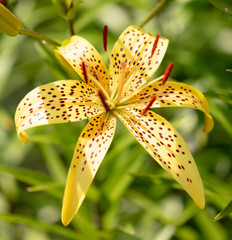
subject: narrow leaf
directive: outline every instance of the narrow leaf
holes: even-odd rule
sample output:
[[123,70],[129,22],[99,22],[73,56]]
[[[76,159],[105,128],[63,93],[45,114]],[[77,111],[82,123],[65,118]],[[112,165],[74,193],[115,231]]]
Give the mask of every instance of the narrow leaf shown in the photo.
[[[53,181],[47,176],[38,172],[32,170],[20,168],[18,167],[8,167],[1,165],[0,166],[0,171],[8,173],[12,175],[18,180],[30,185],[37,186],[37,185],[42,186],[40,185],[44,186],[43,189],[43,190],[59,199],[62,199],[63,189],[59,188],[60,189],[52,189],[48,187],[46,189],[45,185],[50,186],[56,184],[58,184],[57,183]],[[29,187],[29,191],[31,190]]]
[[60,226],[55,224],[52,224],[52,225],[41,222],[35,219],[19,215],[13,214],[15,215],[9,214],[0,214],[0,219],[11,223],[19,223],[19,222],[27,225],[27,226],[39,228],[51,233],[54,233],[61,236],[65,237],[65,239],[72,239],[76,240],[83,239],[83,237],[78,234],[77,236],[76,232],[73,231]]
[[213,91],[209,91],[204,93],[205,96],[209,98],[212,98],[221,100],[228,103],[232,104],[232,91],[228,90],[215,90]]
[[215,104],[211,104],[210,109],[212,114],[214,118],[215,119],[219,122],[228,133],[231,137],[232,135],[232,125],[230,119],[229,121],[229,116],[227,116],[226,110],[222,110],[222,108],[221,108]]
[[214,221],[217,221],[228,215],[232,212],[232,199],[225,208],[216,216],[215,215]]
[[230,0],[208,0],[209,2],[222,11],[231,15],[232,15],[232,1]]

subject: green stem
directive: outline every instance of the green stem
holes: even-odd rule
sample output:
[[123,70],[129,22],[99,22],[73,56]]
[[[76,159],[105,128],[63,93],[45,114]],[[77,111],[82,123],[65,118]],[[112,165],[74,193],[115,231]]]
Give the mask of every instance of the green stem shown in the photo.
[[69,9],[71,9],[73,7],[74,1],[75,0],[72,0],[70,3]]
[[70,19],[68,20],[70,35],[73,36],[74,34],[73,21],[74,20]]
[[170,1],[168,0],[160,0],[162,1],[158,2],[157,6],[153,9],[144,21],[140,24],[140,28],[141,28],[147,23],[156,15],[158,14],[158,13],[162,8],[167,1]]
[[73,8],[73,1],[71,1],[69,6],[68,8],[64,0],[61,0],[62,5],[65,13],[66,14],[66,18],[65,18],[69,26],[69,31],[71,36],[75,35],[74,34],[73,21],[73,20],[68,18],[67,15],[69,11]]
[[22,29],[20,32],[20,34],[26,35],[30,37],[45,41],[46,42],[49,44],[56,45],[54,46],[59,46],[62,44],[57,40],[55,40],[42,35],[28,30]]
[[61,0],[61,3],[66,14],[67,14],[68,10],[68,9],[64,0]]

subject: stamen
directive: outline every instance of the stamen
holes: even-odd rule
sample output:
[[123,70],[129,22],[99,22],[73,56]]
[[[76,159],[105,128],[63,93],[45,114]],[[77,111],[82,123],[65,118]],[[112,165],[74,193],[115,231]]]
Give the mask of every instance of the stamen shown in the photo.
[[86,68],[84,61],[82,63],[82,67],[84,78],[85,83],[88,83],[88,79],[87,75]]
[[107,39],[108,31],[108,27],[106,24],[103,29],[103,45],[104,51],[107,51]]
[[91,71],[93,72],[89,72],[88,79],[89,79],[96,84],[107,99],[109,98],[109,93],[108,95],[107,89],[104,88],[100,82],[99,78],[100,79],[102,80],[102,77],[100,71],[96,71],[96,70],[87,60],[85,63],[86,68],[87,66],[89,70],[90,68],[91,70],[89,71],[93,70]]
[[143,116],[150,108],[156,99],[156,95],[153,97],[152,98],[146,107],[141,113],[141,116]]
[[106,112],[110,111],[110,109],[106,102],[104,97],[101,91],[99,89],[98,91],[98,95],[100,98],[102,102],[104,107],[106,110]]
[[173,62],[169,63],[169,64],[166,69],[164,73],[164,78],[163,76],[162,83],[160,84],[164,85],[168,78],[173,67],[174,63]]
[[155,41],[154,41],[152,49],[150,58],[152,58],[157,47],[159,38],[160,38],[160,35],[158,34],[157,33],[156,37]]

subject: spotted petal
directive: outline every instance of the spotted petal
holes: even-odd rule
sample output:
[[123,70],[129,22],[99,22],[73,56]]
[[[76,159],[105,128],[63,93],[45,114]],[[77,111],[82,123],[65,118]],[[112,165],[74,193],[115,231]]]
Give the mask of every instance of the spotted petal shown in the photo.
[[159,38],[154,54],[152,56],[152,51],[154,42],[156,42],[156,38],[152,35],[145,32],[139,28],[135,26],[130,26],[123,32],[115,44],[113,48],[110,60],[110,86],[112,97],[113,98],[121,84],[126,83],[124,87],[122,96],[126,96],[132,93],[145,82],[150,79],[155,72],[159,66],[163,58],[167,48],[168,44],[168,39],[163,38]]
[[204,132],[210,132],[213,127],[213,120],[209,113],[209,108],[208,103],[206,99],[202,93],[193,87],[183,83],[174,82],[172,81],[168,81],[163,85],[159,82],[155,82],[144,87],[136,94],[132,97],[127,99],[123,104],[130,106],[135,106],[141,108],[146,108],[146,107],[154,96],[156,96],[156,100],[154,102],[151,107],[189,107],[197,109],[205,113],[205,121]]
[[18,136],[21,142],[25,143],[28,139],[28,137],[24,131],[25,130],[37,126],[48,124],[71,122],[77,121],[85,119],[98,115],[103,112],[105,112],[105,109],[102,105],[102,103],[95,89],[82,82],[74,80],[63,80],[47,84],[36,88],[26,95],[19,105],[16,112],[15,120]]
[[97,87],[100,83],[107,92],[109,91],[109,83],[108,72],[102,59],[97,50],[86,40],[79,36],[74,36],[69,40],[64,41],[63,45],[59,49],[55,51],[57,56],[61,62],[67,67],[72,69],[86,82],[83,66],[82,64],[84,63],[86,71],[86,75],[88,79],[88,83],[90,86]]
[[116,119],[114,115],[106,115],[106,113],[105,113],[93,118],[84,129],[80,136],[78,140],[70,167],[66,184],[63,202],[62,213],[62,221],[64,225],[68,225],[69,223],[75,215],[85,197],[87,191],[108,149],[112,141],[114,134],[116,126]]
[[135,138],[147,151],[177,182],[181,184],[199,207],[203,208],[205,204],[203,185],[197,168],[194,160],[185,142],[178,132],[174,129],[170,123],[160,116],[149,110],[144,116],[141,116],[142,109],[129,108],[122,110],[114,110],[115,113]]

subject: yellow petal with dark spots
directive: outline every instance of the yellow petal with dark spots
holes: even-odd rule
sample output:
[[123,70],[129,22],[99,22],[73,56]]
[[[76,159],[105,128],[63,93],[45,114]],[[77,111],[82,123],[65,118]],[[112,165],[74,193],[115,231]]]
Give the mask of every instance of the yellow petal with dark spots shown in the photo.
[[135,138],[157,162],[164,169],[182,186],[200,208],[204,208],[205,202],[204,191],[202,181],[197,168],[196,164],[185,142],[178,132],[174,129],[172,125],[163,118],[152,111],[148,111],[144,116],[141,116],[142,109],[132,108],[113,111]]
[[132,97],[127,99],[123,104],[131,107],[135,106],[141,108],[145,108],[154,97],[157,97],[150,108],[159,107],[189,107],[197,109],[201,111],[205,114],[205,121],[204,132],[210,132],[212,129],[214,124],[212,118],[209,114],[209,108],[208,103],[204,95],[200,91],[193,87],[183,83],[174,82],[172,81],[168,81],[163,85],[159,82],[155,82],[146,86],[142,87],[140,91]]
[[62,80],[37,87],[25,96],[18,106],[15,116],[15,122],[19,139],[23,143],[27,142],[28,137],[24,131],[27,129],[38,126],[49,124],[72,122],[90,118],[105,112],[105,110],[99,97],[96,89],[93,88],[82,82],[74,80]]
[[105,113],[93,118],[87,125],[82,132],[77,142],[72,161],[70,167],[66,184],[64,196],[63,200],[62,213],[62,221],[65,226],[72,220],[78,210],[84,199],[88,189],[109,147],[112,141],[114,134],[116,126],[116,119],[114,115],[108,115]]
[[[159,37],[158,43],[156,37],[152,35],[145,32],[139,28],[135,26],[130,26],[122,33],[113,48],[110,60],[110,90],[113,98],[116,94],[117,91],[122,83],[124,86],[122,94],[122,98],[129,95],[139,88],[143,84],[150,79],[152,75],[156,72],[163,58],[167,48],[168,44],[168,39],[163,38]],[[156,41],[157,45],[153,54],[152,53],[153,46]]]
[[85,77],[83,67],[83,62],[85,64],[86,72],[88,80],[88,84],[94,87],[98,87],[97,83],[101,84],[101,85],[109,94],[109,81],[108,72],[102,59],[98,52],[88,41],[83,38],[79,36],[72,36],[70,40],[64,41],[63,45],[55,51],[58,58],[61,62],[63,64],[67,67],[73,69],[85,82]]

